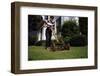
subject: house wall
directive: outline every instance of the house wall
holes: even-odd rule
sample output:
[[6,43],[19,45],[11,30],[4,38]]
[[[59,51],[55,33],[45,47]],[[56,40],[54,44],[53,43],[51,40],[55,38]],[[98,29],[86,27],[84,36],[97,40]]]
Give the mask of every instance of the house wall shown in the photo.
[[[45,37],[46,29],[47,27],[43,27],[42,30],[42,32],[39,32],[38,35],[38,41],[42,40],[46,40],[46,35]],[[56,26],[56,22],[55,20],[55,24],[54,29],[55,27],[54,31],[56,34],[57,30]],[[52,32],[52,40],[56,39],[55,38]],[[43,20],[45,20],[45,16],[41,16],[43,17]],[[43,25],[45,26],[45,24]],[[48,18],[49,18],[49,17],[48,16]],[[54,19],[55,19],[55,18],[54,17]]]
[[[65,21],[72,20],[76,20],[77,25],[79,25],[79,18],[77,17],[61,17],[61,25],[60,23],[61,27]],[[39,32],[38,37],[38,41],[42,40],[46,40],[45,31],[46,33],[46,27],[43,27],[42,30],[42,32]],[[54,31],[57,35],[57,18],[58,20],[60,16],[56,16],[54,17],[55,21],[55,27]],[[56,39],[55,38],[55,37],[52,32],[52,40]],[[43,17],[43,20],[45,20],[45,16],[41,16]],[[48,16],[48,18],[49,18],[49,17]],[[60,32],[60,34],[61,34],[61,33]]]

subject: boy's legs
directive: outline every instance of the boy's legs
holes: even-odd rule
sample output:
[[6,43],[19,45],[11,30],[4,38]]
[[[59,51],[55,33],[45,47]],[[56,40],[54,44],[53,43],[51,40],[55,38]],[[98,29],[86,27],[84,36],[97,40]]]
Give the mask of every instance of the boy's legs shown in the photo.
[[51,40],[52,32],[47,30],[46,31],[46,48],[50,47],[51,45]]
[[50,48],[51,44],[51,38],[52,34],[53,33],[49,32],[49,36],[48,45]]

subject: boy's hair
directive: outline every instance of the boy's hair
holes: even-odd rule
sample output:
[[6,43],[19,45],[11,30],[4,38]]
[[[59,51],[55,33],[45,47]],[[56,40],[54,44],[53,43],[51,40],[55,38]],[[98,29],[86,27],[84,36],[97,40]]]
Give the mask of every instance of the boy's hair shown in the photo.
[[54,19],[54,16],[50,16],[51,19]]

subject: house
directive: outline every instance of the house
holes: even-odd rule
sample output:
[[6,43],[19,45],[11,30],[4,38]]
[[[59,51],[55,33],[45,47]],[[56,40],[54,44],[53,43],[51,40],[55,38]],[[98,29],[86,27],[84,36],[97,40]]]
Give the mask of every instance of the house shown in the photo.
[[[61,28],[65,21],[71,20],[75,20],[78,26],[79,24],[79,18],[77,17],[65,16],[67,17],[63,16],[54,16],[54,18],[55,26],[54,31],[56,35],[61,35]],[[43,27],[41,31],[38,32],[38,41],[42,40],[46,40],[45,33],[46,31],[46,27]],[[43,20],[46,20],[47,18],[50,19],[50,16],[42,16]],[[52,40],[55,40],[55,38],[53,34],[52,36]]]

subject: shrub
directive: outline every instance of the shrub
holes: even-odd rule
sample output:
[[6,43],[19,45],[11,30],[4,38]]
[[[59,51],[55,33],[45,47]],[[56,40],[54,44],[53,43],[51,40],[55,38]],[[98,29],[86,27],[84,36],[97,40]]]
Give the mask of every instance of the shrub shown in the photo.
[[87,37],[84,35],[75,35],[77,36],[73,36],[70,41],[70,45],[73,46],[83,46],[87,45]]
[[35,46],[41,46],[42,45],[42,41],[37,41],[35,44]]
[[34,45],[37,41],[38,37],[37,39],[37,35],[30,35],[28,38],[28,45]]
[[41,45],[45,46],[45,40],[40,40],[42,41],[37,41],[35,44],[35,46],[41,46]]
[[72,37],[74,35],[79,34],[79,25],[78,27],[76,21],[65,21],[62,27],[62,31],[61,32],[63,33],[61,33],[64,39],[66,36]]
[[87,36],[82,34],[81,36],[79,33],[79,25],[78,27],[76,21],[67,21],[63,24],[62,29],[62,34],[64,41],[67,45],[69,42],[71,46],[83,46],[87,45]]
[[43,25],[43,21],[42,16],[38,15],[28,15],[28,30],[30,31],[34,31],[32,30],[36,31],[39,30],[42,25]]
[[65,44],[70,43],[70,41],[71,37],[66,36],[64,39],[64,42],[67,43]]

